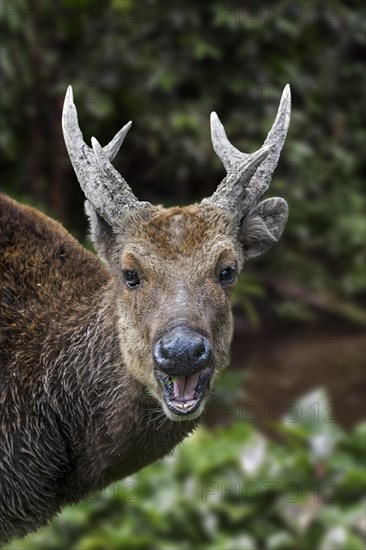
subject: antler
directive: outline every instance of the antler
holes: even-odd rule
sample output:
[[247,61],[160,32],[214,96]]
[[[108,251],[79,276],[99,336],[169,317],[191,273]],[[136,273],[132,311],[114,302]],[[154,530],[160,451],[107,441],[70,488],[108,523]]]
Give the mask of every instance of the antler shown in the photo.
[[285,139],[290,119],[291,105],[291,97],[290,88],[288,84],[284,88],[275,121],[262,147],[257,151],[251,154],[242,153],[232,145],[226,135],[224,128],[215,112],[211,113],[211,132],[213,147],[216,153],[222,161],[227,172],[226,176],[212,196],[202,201],[216,204],[229,209],[240,209],[241,214],[245,214],[255,206],[260,198],[269,187],[273,173],[276,167]]
[[97,213],[111,225],[116,225],[123,209],[127,207],[135,207],[145,204],[138,200],[125,180],[112,165],[110,161],[114,159],[122,144],[132,124],[130,120],[103,149],[96,139],[92,138],[92,149],[85,144],[78,122],[77,111],[73,99],[73,91],[69,85],[65,98],[62,119],[62,125],[64,137],[69,156],[83,192]]

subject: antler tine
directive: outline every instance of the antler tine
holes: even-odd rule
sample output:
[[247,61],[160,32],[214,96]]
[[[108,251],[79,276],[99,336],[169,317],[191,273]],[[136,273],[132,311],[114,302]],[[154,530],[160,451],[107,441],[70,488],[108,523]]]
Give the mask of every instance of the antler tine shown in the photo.
[[227,172],[228,173],[232,172],[247,161],[250,155],[239,151],[236,147],[234,147],[228,139],[224,128],[216,112],[212,112],[210,116],[211,133],[211,137],[214,150],[222,162]]
[[90,190],[89,193],[93,192],[94,204],[89,196],[87,197],[93,205],[99,202],[100,214],[104,217],[108,216],[111,223],[115,225],[124,207],[138,206],[140,203],[133,193],[125,180],[111,164],[105,151],[98,142],[96,138],[92,137],[91,140],[94,154],[98,165],[101,185],[103,186],[103,193],[98,192],[94,194],[94,190]]
[[62,125],[64,137],[69,156],[82,189],[86,197],[95,209],[111,226],[116,224],[123,208],[127,206],[137,206],[139,202],[126,182],[110,162],[115,156],[123,143],[124,139],[132,124],[131,122],[127,123],[116,135],[109,144],[102,148],[95,138],[92,138],[93,149],[86,145],[78,122],[77,111],[73,99],[73,94],[71,86],[69,86],[65,97],[62,119]]
[[247,188],[243,206],[245,211],[249,211],[252,207],[256,205],[260,199],[270,186],[272,176],[276,167],[282,150],[289,126],[291,114],[291,91],[288,83],[284,88],[275,121],[265,140],[264,145],[270,145],[271,151],[266,160],[253,176]]
[[121,146],[126,136],[132,125],[132,121],[129,121],[114,137],[103,149],[109,160],[112,161],[118,153]]
[[290,119],[291,101],[290,86],[287,84],[283,91],[279,107],[275,121],[263,145],[257,152],[250,154],[243,153],[234,147],[227,138],[224,128],[215,112],[211,113],[211,131],[213,147],[216,153],[222,161],[227,172],[226,176],[212,196],[204,201],[214,203],[222,207],[240,209],[241,214],[247,212],[259,199],[268,188],[280,155],[286,135]]

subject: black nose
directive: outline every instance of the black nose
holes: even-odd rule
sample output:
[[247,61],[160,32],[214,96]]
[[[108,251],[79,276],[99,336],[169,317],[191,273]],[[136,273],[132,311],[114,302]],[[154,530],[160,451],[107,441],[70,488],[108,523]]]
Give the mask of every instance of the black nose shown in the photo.
[[166,334],[155,343],[153,354],[155,365],[160,369],[172,376],[177,376],[194,374],[208,366],[211,359],[212,352],[210,343],[208,339],[197,332],[192,330],[187,327],[177,327]]

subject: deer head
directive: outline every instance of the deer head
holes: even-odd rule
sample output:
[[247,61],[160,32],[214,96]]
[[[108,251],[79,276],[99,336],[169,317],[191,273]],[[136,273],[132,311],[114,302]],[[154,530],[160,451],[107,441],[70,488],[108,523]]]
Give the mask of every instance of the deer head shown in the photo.
[[111,164],[131,126],[129,121],[105,148],[93,137],[91,148],[85,144],[79,125],[71,87],[67,91],[63,113],[63,131],[68,152],[79,182],[87,200],[85,205],[90,224],[91,238],[100,257],[108,266],[113,283],[113,302],[117,311],[119,343],[124,363],[130,375],[144,385],[147,392],[160,402],[167,416],[173,420],[194,419],[202,413],[204,403],[214,379],[229,362],[229,351],[233,329],[230,296],[246,260],[262,253],[278,241],[285,227],[288,211],[287,203],[281,198],[260,199],[268,188],[285,139],[290,118],[290,89],[287,84],[283,92],[276,119],[262,147],[252,154],[242,153],[231,144],[216,113],[211,114],[211,132],[214,149],[228,173],[212,196],[195,205],[165,209],[137,199],[124,179]]

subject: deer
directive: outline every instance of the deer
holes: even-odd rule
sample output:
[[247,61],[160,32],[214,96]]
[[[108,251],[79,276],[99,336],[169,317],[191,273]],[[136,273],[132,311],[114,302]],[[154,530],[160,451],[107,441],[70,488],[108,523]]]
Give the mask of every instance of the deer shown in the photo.
[[93,136],[88,147],[81,132],[71,86],[67,90],[61,119],[67,151],[85,198],[85,210],[90,224],[90,237],[97,254],[87,251],[57,222],[32,207],[23,205],[2,194],[0,203],[0,542],[23,536],[47,524],[65,505],[77,502],[170,453],[178,443],[194,431],[221,372],[229,364],[233,325],[230,297],[246,261],[265,252],[280,239],[288,218],[288,205],[283,198],[273,197],[261,200],[269,186],[285,140],[290,119],[291,98],[289,84],[283,90],[276,118],[261,149],[247,155],[232,146],[215,111],[211,115],[212,144],[227,173],[212,196],[189,206],[164,208],[138,199],[112,163],[132,124],[128,122],[104,148]]

